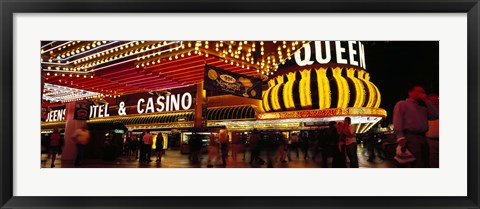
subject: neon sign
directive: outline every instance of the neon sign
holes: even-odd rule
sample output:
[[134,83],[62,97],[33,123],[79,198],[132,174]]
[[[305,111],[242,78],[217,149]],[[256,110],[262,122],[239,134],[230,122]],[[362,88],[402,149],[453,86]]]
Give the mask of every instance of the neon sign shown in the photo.
[[64,109],[60,109],[58,110],[53,110],[49,112],[45,121],[46,122],[65,121],[65,114],[66,110]]
[[314,61],[312,60],[312,56],[315,56],[315,61],[321,64],[335,63],[340,64],[347,64],[360,67],[366,69],[364,46],[360,41],[334,41],[332,44],[331,41],[314,41],[315,52],[312,54],[311,43],[305,44],[302,50],[298,50],[294,55],[296,64],[300,66],[305,66],[314,64]]
[[[163,112],[183,110],[187,110],[191,108],[193,103],[192,95],[189,92],[181,94],[174,94],[167,96],[158,96],[155,103],[153,96],[146,99],[142,98],[137,101],[137,113],[140,114],[158,112]],[[143,108],[144,103],[147,105]]]

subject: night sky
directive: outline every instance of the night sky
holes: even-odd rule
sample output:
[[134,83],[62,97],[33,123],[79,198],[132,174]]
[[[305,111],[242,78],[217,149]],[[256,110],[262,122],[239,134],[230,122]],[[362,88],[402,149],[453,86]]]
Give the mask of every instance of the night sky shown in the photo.
[[382,124],[384,126],[392,122],[393,109],[396,102],[404,99],[408,97],[407,90],[409,85],[421,85],[425,88],[426,94],[435,93],[439,94],[439,42],[435,41],[394,41],[386,42],[383,41],[379,42],[364,42],[365,48],[366,64],[367,70],[370,74],[370,79],[379,89],[382,95],[381,108],[387,109],[388,117]]

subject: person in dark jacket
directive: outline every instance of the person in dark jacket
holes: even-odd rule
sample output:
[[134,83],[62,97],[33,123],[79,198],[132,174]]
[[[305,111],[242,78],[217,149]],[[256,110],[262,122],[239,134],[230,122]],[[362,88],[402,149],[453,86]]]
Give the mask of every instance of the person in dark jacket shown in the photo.
[[138,161],[142,162],[145,162],[146,160],[146,147],[143,141],[143,138],[146,133],[146,132],[145,128],[142,133],[139,137],[139,144],[140,154],[139,152],[140,158],[139,156],[140,160]]
[[323,159],[322,165],[324,168],[328,167],[328,157],[332,157],[332,168],[344,168],[346,167],[344,154],[343,156],[338,146],[340,136],[338,131],[336,127],[336,122],[332,120],[329,124],[329,128],[326,130],[325,135],[324,148],[324,152],[322,152],[322,161]]
[[197,132],[193,132],[191,137],[188,143],[189,145],[190,150],[192,159],[192,163],[198,163],[199,161],[200,152],[202,147],[202,140],[200,136],[200,135],[197,134]]
[[260,152],[260,141],[262,138],[260,132],[256,129],[254,129],[250,137],[249,145],[251,152],[250,164],[252,165],[255,164],[260,161],[260,156],[259,158]]
[[304,158],[306,161],[309,157],[308,153],[310,145],[309,147],[309,141],[308,137],[306,133],[302,133],[300,137],[299,135],[299,144],[301,148],[303,153],[304,153]]

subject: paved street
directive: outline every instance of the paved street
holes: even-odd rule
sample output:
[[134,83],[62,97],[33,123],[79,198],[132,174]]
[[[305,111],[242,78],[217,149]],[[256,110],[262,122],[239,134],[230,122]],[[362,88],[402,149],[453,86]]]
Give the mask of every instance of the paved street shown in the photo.
[[[154,152],[152,152],[152,162],[144,163],[140,163],[135,159],[129,159],[126,157],[120,157],[112,162],[105,161],[101,159],[85,159],[80,166],[74,166],[72,162],[61,162],[60,157],[58,157],[55,163],[55,168],[207,168],[207,159],[208,155],[206,153],[201,156],[200,163],[193,164],[188,159],[188,154],[181,154],[179,150],[167,150],[160,163],[155,162]],[[278,157],[274,165],[275,168],[322,168],[322,160],[320,155],[314,160],[310,159],[304,160],[301,151],[298,159],[292,152],[292,157],[291,161],[285,163],[279,162]],[[359,145],[358,154],[360,168],[386,168],[395,167],[392,160],[383,160],[376,158],[374,162],[367,162],[368,156],[366,149]],[[250,154],[248,151],[245,155],[245,161],[243,158],[243,153],[237,155],[237,161],[232,160],[232,155],[229,156],[226,168],[266,168],[266,164],[253,166],[249,164]],[[43,153],[41,167],[44,168],[50,168],[51,159],[47,159],[47,155]],[[221,168],[221,159],[216,165],[215,160],[213,160],[214,168]],[[266,156],[263,152],[261,158],[266,160]],[[329,159],[328,165],[331,166],[331,159]]]

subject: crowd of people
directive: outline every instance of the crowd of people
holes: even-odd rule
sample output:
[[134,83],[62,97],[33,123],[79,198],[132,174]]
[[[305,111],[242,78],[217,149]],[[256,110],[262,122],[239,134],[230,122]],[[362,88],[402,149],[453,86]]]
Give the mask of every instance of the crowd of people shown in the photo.
[[[266,131],[262,132],[256,129],[250,132],[249,140],[232,131],[230,141],[226,129],[212,130],[209,138],[208,147],[207,167],[214,167],[213,160],[218,165],[222,167],[227,166],[228,158],[230,156],[230,162],[238,162],[237,158],[238,154],[243,154],[243,161],[245,161],[245,154],[248,150],[250,153],[249,163],[254,167],[263,166],[270,167],[274,167],[276,163],[287,163],[301,157],[305,160],[315,160],[321,156],[322,160],[322,167],[329,167],[328,159],[333,157],[331,167],[347,167],[346,163],[349,158],[349,167],[358,169],[357,144],[350,117],[346,117],[342,123],[330,122],[328,129],[308,132],[292,133],[288,138],[282,133],[278,131]],[[199,155],[198,148],[202,146],[197,144],[198,140],[193,133],[191,147],[195,147],[192,153],[192,162],[197,164]]]
[[[129,160],[139,160],[140,163],[145,163],[152,162],[152,155],[155,154],[155,162],[160,163],[165,152],[164,147],[164,140],[162,136],[157,136],[155,140],[153,135],[150,130],[143,130],[142,135],[141,133],[139,137],[135,136],[131,133],[127,133],[124,143],[123,149],[123,153],[125,157]],[[155,149],[153,149],[153,145],[155,145]]]
[[[188,159],[194,164],[200,163],[202,155],[206,149],[208,153],[207,162],[207,167],[214,167],[213,160],[217,166],[226,167],[228,163],[235,163],[239,154],[243,154],[242,161],[247,161],[246,156],[247,150],[250,154],[248,161],[253,168],[262,166],[273,167],[279,163],[289,163],[295,159],[314,160],[321,156],[322,167],[349,168],[359,168],[357,137],[350,117],[345,117],[341,123],[333,121],[328,124],[328,128],[311,131],[294,132],[287,136],[279,131],[260,131],[256,129],[252,130],[248,137],[238,132],[229,132],[225,128],[218,130],[212,129],[207,144],[205,148],[202,137],[194,130],[188,141],[189,153]],[[438,95],[426,95],[424,89],[420,86],[413,86],[408,90],[409,97],[405,100],[399,101],[395,106],[393,114],[393,121],[396,140],[396,154],[394,159],[397,163],[397,167],[414,167],[418,168],[439,167],[439,108]],[[152,151],[155,156],[157,163],[161,163],[164,153],[164,139],[160,136],[155,139],[150,130],[143,130],[142,134],[135,136],[128,132],[120,152],[130,160],[137,160],[141,163],[147,163],[152,162]],[[73,133],[72,137],[76,147],[76,154],[74,165],[80,166],[90,139],[90,133],[86,124]],[[51,156],[51,168],[55,167],[56,156],[61,153],[64,142],[61,132],[55,128],[49,137],[48,146],[49,159]],[[369,159],[367,161],[373,161],[377,147],[378,134],[366,141]],[[155,150],[151,150],[154,144]]]

